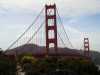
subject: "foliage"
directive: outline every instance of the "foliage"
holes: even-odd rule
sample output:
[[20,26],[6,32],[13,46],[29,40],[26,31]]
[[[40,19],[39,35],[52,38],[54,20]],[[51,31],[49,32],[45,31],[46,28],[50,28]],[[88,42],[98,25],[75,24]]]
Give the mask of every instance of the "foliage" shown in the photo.
[[[39,75],[51,73],[51,74],[54,73],[58,72],[62,73],[66,72],[67,75],[68,73],[72,75],[74,74],[75,75],[99,75],[100,71],[99,73],[97,66],[96,68],[95,64],[90,61],[89,61],[82,59],[77,59],[79,60],[73,59],[62,59],[58,58],[60,59],[52,58],[44,58],[46,59],[41,59],[34,62],[36,63],[32,64],[33,63],[29,62],[30,63],[24,64],[24,69],[26,64],[28,69],[28,71],[30,66],[31,68],[31,72],[29,73],[35,74],[39,74]],[[27,70],[26,71],[27,73]]]
[[34,67],[34,64],[38,61],[33,57],[32,53],[25,53],[19,56],[19,61],[21,64],[23,71],[27,73],[25,74],[27,75],[28,72],[28,75],[33,75],[33,72],[36,67]]
[[2,55],[1,57],[0,55],[0,75],[15,75],[16,73],[16,62],[13,60],[9,59],[9,58]]
[[37,61],[33,56],[32,53],[25,53],[18,56],[18,61],[23,65],[25,63],[29,63],[29,62],[33,64]]

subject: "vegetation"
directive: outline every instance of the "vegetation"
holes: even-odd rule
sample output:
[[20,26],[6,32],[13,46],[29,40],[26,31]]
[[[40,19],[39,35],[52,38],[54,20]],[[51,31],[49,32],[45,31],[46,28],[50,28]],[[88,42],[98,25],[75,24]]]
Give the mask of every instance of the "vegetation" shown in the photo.
[[64,74],[68,75],[66,74],[71,75],[99,75],[100,73],[98,69],[95,65],[95,64],[90,61],[89,61],[82,59],[77,59],[79,60],[73,59],[66,59],[58,58],[60,59],[52,58],[46,58],[38,60],[34,59],[30,56],[30,59],[28,55],[28,58],[24,56],[24,59],[22,65],[23,63],[23,69],[26,73],[26,75],[53,75],[51,74],[55,75],[53,74],[57,75],[61,74],[62,75],[66,75]]
[[[20,46],[13,49],[8,50],[6,53],[7,54],[11,54],[11,55],[15,53],[17,50],[17,53],[23,56],[24,55],[26,55],[26,53],[30,54],[34,53],[32,54],[36,54],[34,52],[38,53],[42,53],[41,52],[42,50],[44,54],[45,49],[44,51],[45,47],[44,46],[40,46],[33,44],[26,44],[21,46]],[[100,65],[100,52],[98,52],[99,50],[98,51],[92,50],[91,49],[90,53],[92,60],[96,65]],[[70,52],[77,53],[77,52],[83,54],[83,51],[81,50],[72,49],[66,48],[60,48],[59,46],[58,51],[58,52],[62,51],[62,55],[64,53],[65,54],[66,52],[66,54]],[[54,50],[51,49],[52,54],[53,52],[52,51]],[[39,51],[40,49],[41,51]]]
[[[18,63],[19,61],[21,65],[24,72],[26,72],[26,75],[100,75],[100,72],[93,62],[83,59],[79,58],[81,59],[70,59],[58,58],[52,57],[41,59],[37,59],[33,57],[32,53],[25,53],[23,54],[18,56]],[[4,52],[1,52],[0,55],[0,75],[16,75],[16,61],[14,60],[12,60],[7,57],[2,53]]]
[[16,75],[16,64],[15,60],[12,60],[8,58],[8,57],[3,54],[3,52],[1,52],[0,55],[0,75]]
[[100,52],[92,51],[94,52],[91,52],[92,59],[93,61],[96,65],[100,65]]

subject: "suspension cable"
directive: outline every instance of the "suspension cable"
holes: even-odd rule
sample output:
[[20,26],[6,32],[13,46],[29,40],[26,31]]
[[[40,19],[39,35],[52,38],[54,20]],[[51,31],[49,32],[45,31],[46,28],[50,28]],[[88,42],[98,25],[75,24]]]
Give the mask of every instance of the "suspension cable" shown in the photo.
[[[45,22],[46,21],[43,21],[40,26],[35,32],[32,36],[27,42],[26,44],[30,42],[32,40],[42,27]],[[51,9],[48,14],[50,15],[51,11]]]
[[40,26],[34,33],[30,39],[28,40],[26,44],[30,42],[32,40],[42,27],[44,23],[44,20],[43,22]]
[[72,48],[74,48],[71,42],[70,41],[70,40],[67,34],[62,21],[60,16],[58,12],[58,8],[57,10],[57,13],[60,21],[61,23],[61,25],[67,38]]
[[60,38],[61,41],[64,46],[66,46],[62,38],[61,39],[61,35],[58,33],[57,33],[59,38]]
[[18,39],[13,42],[6,50],[8,50],[19,40],[24,36],[26,32],[28,32],[30,28],[34,25],[40,16],[44,9],[43,7],[41,11],[40,10],[38,17],[37,15],[34,21],[33,21],[31,25],[29,25],[29,26],[18,38]]

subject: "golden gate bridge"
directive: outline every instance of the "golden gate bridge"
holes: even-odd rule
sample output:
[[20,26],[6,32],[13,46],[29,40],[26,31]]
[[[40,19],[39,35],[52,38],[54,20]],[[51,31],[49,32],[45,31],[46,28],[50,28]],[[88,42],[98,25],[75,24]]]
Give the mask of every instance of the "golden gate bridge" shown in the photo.
[[[29,25],[29,26],[22,35],[20,35],[18,39],[11,44],[7,49],[6,51],[10,50],[10,49],[23,45],[28,44],[32,44],[43,45],[43,43],[45,47],[45,51],[44,56],[69,56],[69,54],[62,54],[58,52],[58,49],[60,46],[68,48],[74,49],[74,48],[67,34],[64,26],[62,22],[61,18],[59,14],[59,12],[56,6],[56,4],[52,4],[54,5],[45,5],[45,6],[36,17],[34,21],[33,21],[31,25]],[[75,57],[75,56],[78,57],[82,56],[85,57],[90,57],[89,39],[88,38],[84,38],[84,49],[83,54],[79,53],[74,54],[73,51],[70,56]],[[54,52],[54,54],[50,54],[49,52],[51,49],[49,48],[53,48]],[[43,15],[42,12],[43,13],[45,13],[44,17]],[[39,17],[42,16],[42,18]],[[44,18],[45,16],[45,20]]]

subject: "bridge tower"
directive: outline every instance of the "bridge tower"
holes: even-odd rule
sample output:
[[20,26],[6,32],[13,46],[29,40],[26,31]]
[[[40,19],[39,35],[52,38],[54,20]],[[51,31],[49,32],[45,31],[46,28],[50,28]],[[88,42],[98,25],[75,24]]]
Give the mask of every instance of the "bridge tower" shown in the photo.
[[[46,37],[46,54],[48,57],[50,49],[50,45],[52,44],[56,55],[57,53],[57,29],[56,16],[56,5],[55,4],[53,5],[45,5],[45,23]],[[51,31],[53,35],[53,37],[50,36],[51,32],[50,34]]]
[[84,56],[86,57],[90,57],[90,51],[89,42],[89,38],[84,38]]

